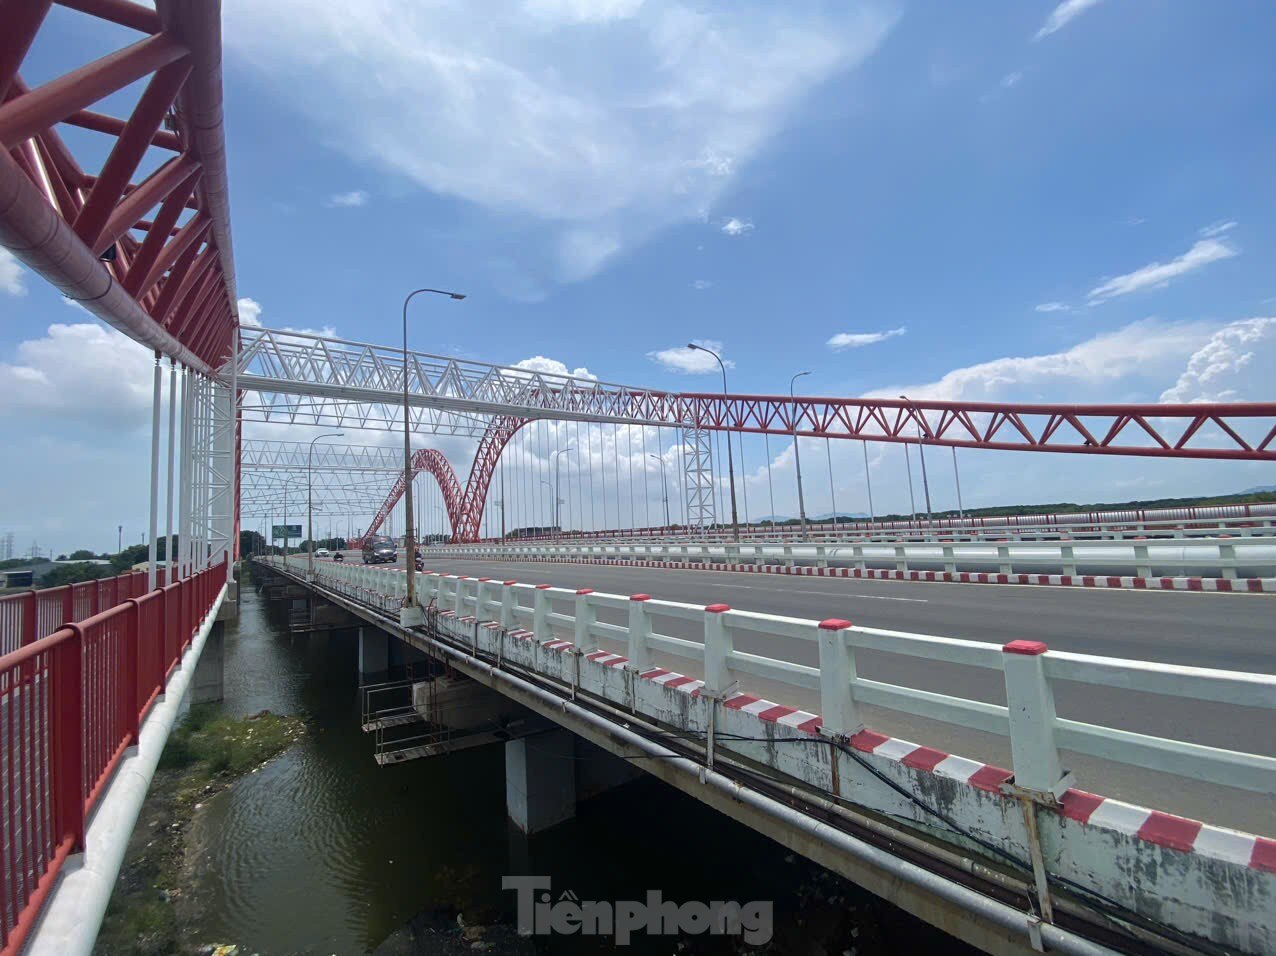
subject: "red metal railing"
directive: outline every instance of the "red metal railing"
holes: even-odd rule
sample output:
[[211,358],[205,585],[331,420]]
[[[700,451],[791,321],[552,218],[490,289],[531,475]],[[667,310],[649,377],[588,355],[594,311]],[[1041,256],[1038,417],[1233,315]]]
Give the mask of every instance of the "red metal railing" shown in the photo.
[[[0,654],[6,654],[34,642],[38,636],[49,634],[66,622],[84,619],[129,599],[145,594],[147,573],[143,571],[130,571],[118,576],[36,591],[27,591],[0,597]],[[163,586],[165,582],[165,569],[158,569],[157,584]]]
[[[6,642],[16,632],[16,648],[0,656],[0,830],[0,956],[19,952],[67,856],[84,848],[85,821],[127,748],[136,743],[138,729],[226,580],[225,563],[145,594],[145,574],[128,574],[112,579],[24,594],[0,604],[0,626]],[[75,622],[39,631],[49,635],[37,640],[26,638],[51,615],[84,608],[90,612]]]

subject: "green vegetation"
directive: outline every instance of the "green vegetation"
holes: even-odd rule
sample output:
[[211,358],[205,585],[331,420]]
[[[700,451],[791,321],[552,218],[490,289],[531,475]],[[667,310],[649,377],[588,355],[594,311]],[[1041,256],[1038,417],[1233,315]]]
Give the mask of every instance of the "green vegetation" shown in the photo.
[[192,898],[193,870],[198,864],[198,848],[188,846],[186,837],[192,817],[201,810],[206,801],[241,777],[283,752],[305,732],[301,718],[276,715],[267,711],[245,718],[226,717],[217,705],[201,705],[193,708],[171,734],[138,821],[94,951],[100,954],[196,954],[202,949],[187,930],[199,904]]
[[76,563],[60,565],[52,568],[42,576],[36,584],[36,588],[50,588],[108,577],[113,577],[118,573],[109,565],[85,563]]

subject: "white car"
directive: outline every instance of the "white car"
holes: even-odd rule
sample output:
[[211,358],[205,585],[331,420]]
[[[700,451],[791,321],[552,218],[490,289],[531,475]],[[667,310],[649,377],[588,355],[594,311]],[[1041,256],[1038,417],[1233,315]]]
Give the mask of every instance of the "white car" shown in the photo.
[[319,548],[314,552],[316,557],[329,557],[330,553],[329,549],[325,548]]

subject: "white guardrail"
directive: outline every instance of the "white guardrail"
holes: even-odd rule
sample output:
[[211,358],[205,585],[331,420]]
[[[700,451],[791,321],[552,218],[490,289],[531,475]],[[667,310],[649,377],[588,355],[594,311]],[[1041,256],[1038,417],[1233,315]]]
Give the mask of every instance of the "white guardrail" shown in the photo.
[[[1276,535],[1271,515],[1219,517],[1089,521],[1079,514],[1074,521],[1031,521],[1015,524],[977,524],[948,519],[937,520],[932,524],[923,519],[908,523],[888,523],[880,527],[867,527],[846,523],[836,528],[827,523],[809,523],[805,535],[797,523],[773,526],[741,525],[740,538],[751,543],[845,543],[950,541],[1030,541],[1056,539],[1089,540],[1125,540],[1152,537],[1259,537]],[[729,526],[717,525],[712,531],[702,532],[691,529],[624,529],[607,532],[565,532],[561,535],[548,534],[527,538],[525,543],[680,543],[690,540],[713,543],[732,542],[736,540]]]
[[438,546],[425,549],[430,558],[451,557],[466,559],[595,561],[600,560],[638,561],[725,565],[844,567],[861,571],[887,569],[899,572],[935,570],[962,572],[1093,574],[1133,575],[1143,578],[1177,574],[1235,579],[1276,576],[1276,541],[1263,537],[1240,538],[1162,539],[1139,541],[1091,541],[979,542],[802,544],[706,543],[656,544],[525,544],[517,543]]
[[[691,662],[682,672],[700,676],[705,682],[704,694],[719,693],[755,677],[818,692],[825,733],[850,735],[862,729],[859,706],[869,705],[1009,738],[1016,784],[1028,790],[1051,791],[1061,782],[1060,748],[1133,766],[1267,794],[1276,793],[1276,758],[1137,733],[1056,716],[1053,686],[1061,681],[1149,693],[1168,697],[1276,710],[1276,675],[1254,674],[1052,651],[1036,641],[1017,641],[1004,645],[862,627],[840,620],[818,621],[655,599],[433,573],[418,574],[419,601],[509,629],[526,628],[538,641],[571,640],[579,654],[598,650],[599,638],[624,644],[628,667],[640,673],[653,667],[652,654],[658,652]],[[1002,672],[1008,707],[859,677],[854,656],[864,649]],[[386,609],[401,605],[407,583],[404,570],[322,561],[316,566],[316,583]],[[736,650],[736,636],[744,632],[799,640],[818,646],[818,668]],[[670,619],[692,622],[703,628],[701,642],[660,633],[659,626]],[[289,558],[293,570],[305,575],[305,558]],[[624,624],[599,621],[600,610],[625,620]],[[281,558],[265,559],[278,567]]]

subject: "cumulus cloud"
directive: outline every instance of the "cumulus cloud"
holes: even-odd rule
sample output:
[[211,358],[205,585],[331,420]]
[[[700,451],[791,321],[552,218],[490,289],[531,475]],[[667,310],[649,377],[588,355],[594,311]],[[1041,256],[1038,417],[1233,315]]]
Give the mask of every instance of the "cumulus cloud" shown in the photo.
[[[648,358],[670,371],[685,374],[705,374],[719,371],[718,361],[707,352],[700,349],[694,349],[684,346],[649,352]],[[723,342],[712,340],[695,339],[694,344],[713,351],[719,355],[723,355]],[[728,368],[734,368],[734,363],[723,356],[723,363]]]
[[859,348],[879,343],[888,339],[906,334],[907,329],[903,327],[893,329],[866,333],[837,333],[828,340],[826,345],[836,351],[840,351],[849,348]]
[[1034,36],[1033,40],[1040,40],[1061,29],[1082,13],[1098,4],[1101,0],[1064,0],[1053,9],[1044,24]]
[[153,358],[150,352],[121,333],[96,323],[50,324],[44,337],[20,342],[13,362],[0,362],[0,415],[18,416],[45,415],[61,423],[77,421],[119,428],[138,427],[150,419]]
[[1037,305],[1034,310],[1039,313],[1051,313],[1065,311],[1070,309],[1065,303],[1054,301],[1042,303]]
[[916,399],[995,401],[1011,396],[1037,401],[1082,400],[1080,396],[1098,393],[1108,398],[1118,383],[1127,392],[1142,385],[1158,389],[1182,368],[1184,362],[1208,342],[1218,327],[1217,323],[1201,322],[1167,323],[1152,319],[1135,322],[1111,332],[1102,333],[1062,351],[1035,356],[1005,357],[950,371],[935,382],[889,387],[871,392],[874,397],[895,397],[902,393]]
[[1212,263],[1238,255],[1238,251],[1226,243],[1212,237],[1199,240],[1185,253],[1167,263],[1155,262],[1129,273],[1109,279],[1089,292],[1087,298],[1090,305],[1095,305],[1113,298],[1148,289],[1162,287],[1173,279],[1201,268]]
[[587,379],[592,382],[598,381],[598,376],[585,367],[568,369],[567,365],[557,359],[547,358],[542,355],[534,355],[530,358],[526,358],[514,363],[514,368],[521,368],[526,369],[530,372],[539,372],[544,375],[560,375]]
[[0,246],[0,292],[14,296],[22,296],[26,294],[23,266],[8,249]]
[[721,231],[728,236],[735,237],[742,235],[754,229],[754,224],[750,221],[743,221],[737,218],[733,217],[727,220],[721,227]]
[[262,310],[260,303],[250,297],[242,297],[237,300],[238,313],[241,325],[249,327],[261,327],[260,317]]
[[369,194],[362,190],[353,190],[348,192],[334,194],[329,197],[325,204],[330,207],[337,208],[351,208],[364,206],[369,198]]
[[[566,281],[582,278],[662,228],[702,216],[731,187],[738,172],[779,133],[796,104],[827,79],[862,62],[880,45],[899,14],[886,0],[847,5],[770,5],[746,11],[729,2],[694,3],[689,0],[508,0],[486,4],[477,21],[469,0],[368,0],[352,18],[346,9],[321,0],[273,0],[269,3],[232,2],[224,11],[227,55],[240,69],[253,70],[288,107],[312,121],[324,137],[361,163],[397,174],[434,193],[466,201],[506,217],[530,252],[519,261],[539,279]],[[581,255],[582,241],[561,238],[574,230],[606,239],[607,254]]]
[[698,279],[692,283],[693,289],[700,291],[710,288],[713,284],[710,280]]
[[1276,381],[1276,317],[1257,317],[1230,323],[1217,331],[1188,359],[1187,366],[1174,385],[1161,394],[1160,401],[1168,403],[1211,402],[1227,402],[1269,399],[1271,382]]

